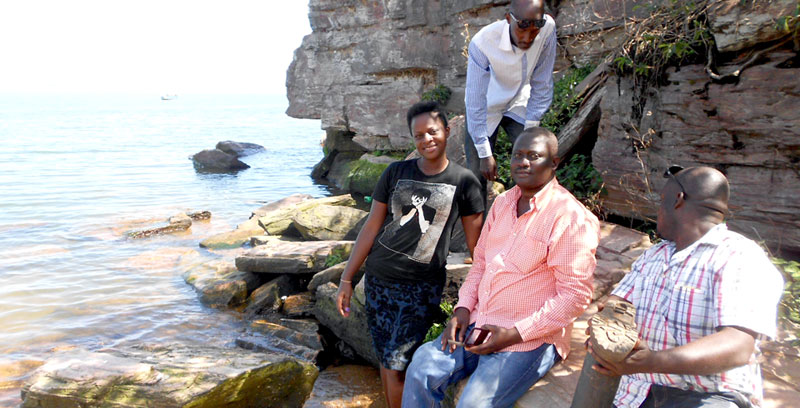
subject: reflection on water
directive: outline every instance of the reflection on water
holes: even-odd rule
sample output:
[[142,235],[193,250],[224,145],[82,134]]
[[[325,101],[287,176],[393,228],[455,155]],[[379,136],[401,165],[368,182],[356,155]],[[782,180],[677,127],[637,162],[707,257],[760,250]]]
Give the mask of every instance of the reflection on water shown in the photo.
[[[144,342],[175,342],[230,345],[243,326],[238,314],[203,307],[181,276],[188,264],[212,260],[231,262],[237,250],[211,252],[198,247],[199,241],[215,233],[225,231],[246,220],[255,208],[293,193],[307,193],[318,197],[329,194],[325,188],[314,184],[308,176],[313,165],[321,159],[319,122],[295,120],[285,116],[285,99],[259,96],[213,97],[183,97],[166,105],[156,97],[40,96],[30,97],[0,96],[0,224],[0,407],[19,404],[19,384],[56,348],[77,346],[94,350]],[[197,174],[187,156],[213,146],[220,140],[234,140],[263,144],[268,151],[242,159],[253,167],[236,174],[213,175]],[[125,238],[128,231],[161,223],[179,212],[211,210],[212,220],[195,222],[186,233],[135,240]]]

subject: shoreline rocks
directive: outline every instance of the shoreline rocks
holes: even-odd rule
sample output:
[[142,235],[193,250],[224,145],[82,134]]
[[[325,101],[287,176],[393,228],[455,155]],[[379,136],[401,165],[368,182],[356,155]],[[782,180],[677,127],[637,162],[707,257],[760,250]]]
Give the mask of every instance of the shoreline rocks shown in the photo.
[[72,350],[58,354],[38,368],[22,389],[23,408],[75,406],[133,407],[142,406],[210,408],[215,407],[301,407],[310,394],[319,371],[313,364],[274,353],[258,353],[236,348],[226,348],[170,344],[166,345],[146,345],[132,348],[94,352],[85,350]]

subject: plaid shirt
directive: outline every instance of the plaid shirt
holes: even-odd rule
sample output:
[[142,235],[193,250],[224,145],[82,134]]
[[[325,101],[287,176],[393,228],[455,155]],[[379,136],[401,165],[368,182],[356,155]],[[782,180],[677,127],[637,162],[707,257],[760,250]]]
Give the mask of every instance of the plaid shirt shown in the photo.
[[[630,272],[612,293],[633,303],[636,307],[636,321],[641,337],[652,350],[658,351],[680,346],[714,333],[722,326],[737,326],[749,329],[759,334],[759,339],[776,336],[777,305],[783,290],[782,278],[760,247],[752,241],[728,229],[724,223],[709,230],[699,241],[676,253],[674,242],[664,241],[644,252],[633,264]],[[755,350],[749,364],[719,374],[706,376],[645,373],[623,376],[615,398],[615,405],[619,407],[639,407],[648,394],[651,384],[655,384],[703,392],[721,392],[735,390],[749,396],[754,405],[759,406],[763,397],[760,368],[756,358],[760,353],[757,340]]]
[[592,279],[596,264],[595,253],[599,238],[599,223],[596,217],[554,179],[530,200],[531,209],[517,218],[517,203],[522,194],[518,186],[497,197],[490,210],[474,252],[474,262],[459,292],[459,301],[456,307],[464,307],[471,311],[471,321],[478,327],[489,324],[507,328],[515,327],[524,341],[508,347],[501,351],[530,351],[545,343],[553,344],[564,360],[569,352],[572,323],[589,304],[592,294]]

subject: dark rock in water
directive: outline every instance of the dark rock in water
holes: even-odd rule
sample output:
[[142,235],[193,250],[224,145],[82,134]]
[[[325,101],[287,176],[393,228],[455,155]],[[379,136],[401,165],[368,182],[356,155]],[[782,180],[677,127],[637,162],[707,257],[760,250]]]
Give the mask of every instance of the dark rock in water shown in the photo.
[[294,318],[313,317],[314,303],[314,299],[310,291],[302,293],[288,296],[283,300],[282,311],[287,317]]
[[195,169],[199,171],[210,172],[224,172],[235,171],[249,168],[250,166],[243,162],[242,162],[234,155],[226,153],[218,149],[208,149],[191,156]]
[[253,333],[247,333],[242,335],[235,340],[236,345],[241,348],[258,352],[276,353],[289,356],[309,362],[315,362],[321,350],[314,349],[279,338],[261,334]]
[[229,154],[239,157],[253,154],[265,151],[264,147],[260,145],[252,143],[239,142],[229,141],[221,141],[217,143],[216,148],[217,149]]
[[273,312],[277,312],[281,307],[282,303],[281,298],[301,290],[302,287],[298,279],[285,275],[281,275],[264,284],[256,289],[250,294],[245,311],[246,316],[253,318],[256,315]]
[[274,323],[264,320],[258,320],[251,323],[250,327],[252,331],[278,338],[319,351],[323,350],[322,340],[318,332],[319,328],[318,324],[312,320],[304,320],[280,319],[282,324]]
[[185,214],[181,213],[168,219],[168,225],[140,230],[127,232],[128,237],[134,239],[146,238],[154,235],[158,235],[179,232],[188,230],[192,224],[192,218]]
[[210,219],[212,215],[210,211],[200,211],[198,212],[191,212],[186,214],[191,218],[191,219],[195,221],[202,220],[206,220]]

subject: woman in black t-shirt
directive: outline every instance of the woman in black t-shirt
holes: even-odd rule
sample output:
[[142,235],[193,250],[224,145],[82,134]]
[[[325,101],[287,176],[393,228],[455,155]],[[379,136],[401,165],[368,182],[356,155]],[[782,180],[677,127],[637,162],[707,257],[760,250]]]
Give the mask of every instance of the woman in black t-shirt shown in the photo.
[[435,102],[421,102],[411,107],[407,114],[407,122],[420,158],[393,163],[382,174],[373,194],[373,202],[368,218],[357,239],[340,281],[337,304],[340,313],[347,318],[353,290],[352,278],[366,260],[365,286],[367,319],[376,354],[380,360],[381,380],[390,408],[400,407],[406,367],[415,351],[422,343],[440,302],[445,279],[445,266],[453,225],[461,217],[468,248],[472,252],[479,236],[484,208],[479,182],[472,172],[448,160],[445,153],[449,131],[445,110]]

